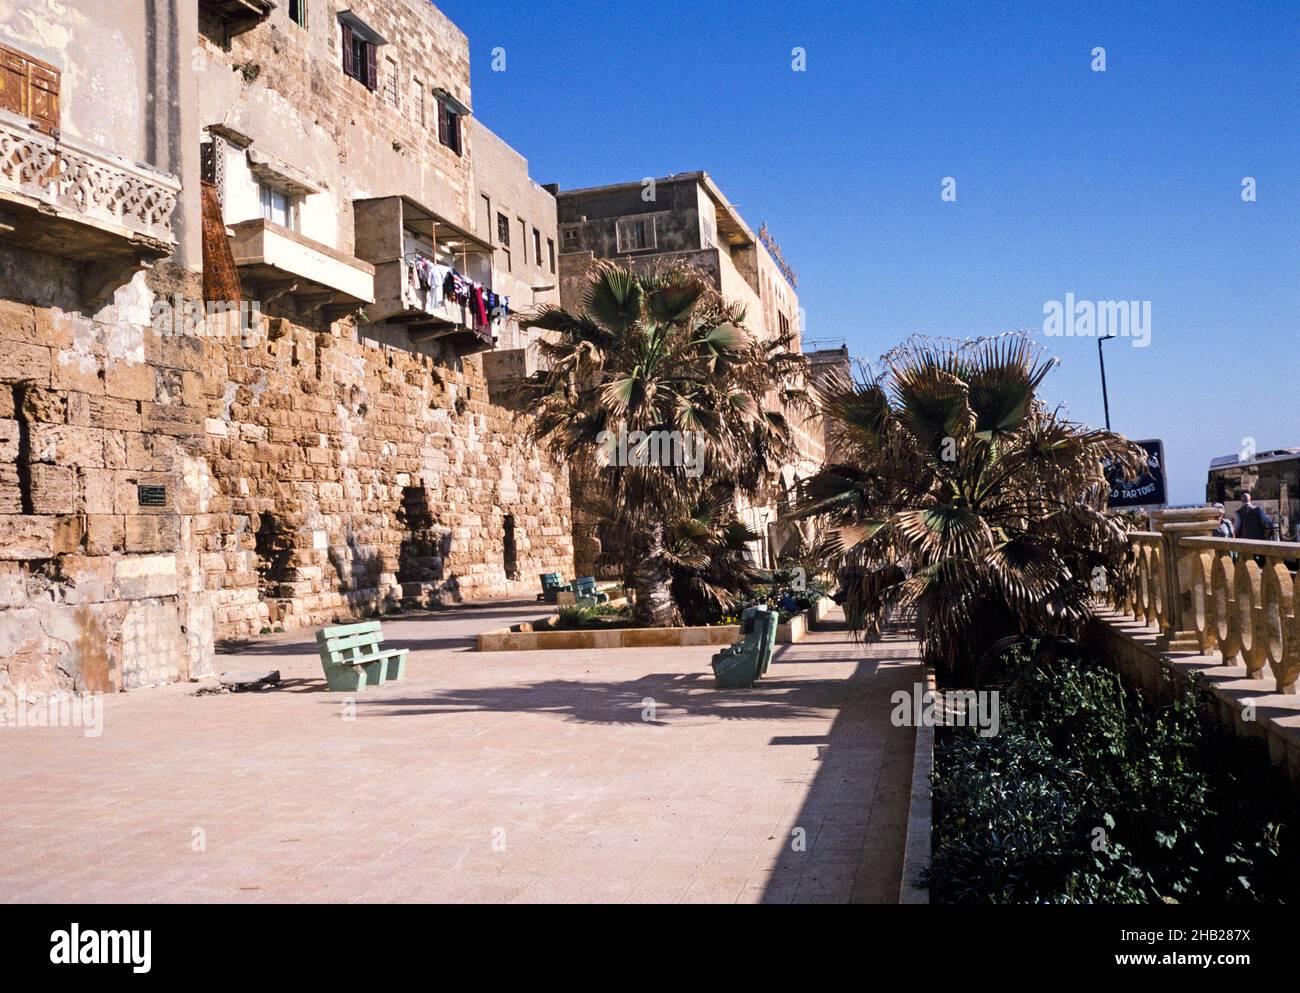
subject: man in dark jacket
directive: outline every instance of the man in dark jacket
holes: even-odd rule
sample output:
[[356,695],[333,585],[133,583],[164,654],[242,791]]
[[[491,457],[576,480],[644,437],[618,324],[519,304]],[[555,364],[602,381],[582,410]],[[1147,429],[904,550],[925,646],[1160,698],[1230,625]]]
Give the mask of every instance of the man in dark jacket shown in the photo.
[[1274,522],[1261,507],[1253,504],[1251,492],[1243,492],[1242,497],[1243,505],[1236,513],[1234,520],[1236,536],[1243,539],[1264,540],[1270,539],[1276,526]]

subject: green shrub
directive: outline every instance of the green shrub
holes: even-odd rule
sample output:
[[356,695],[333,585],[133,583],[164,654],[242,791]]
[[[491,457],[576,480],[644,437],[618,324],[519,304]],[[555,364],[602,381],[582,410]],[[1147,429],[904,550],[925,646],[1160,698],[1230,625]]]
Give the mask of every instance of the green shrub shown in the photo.
[[1300,886],[1295,827],[1300,824],[1288,786],[1256,742],[1242,741],[1204,712],[1204,691],[1189,688],[1168,705],[1154,705],[1123,689],[1115,674],[1097,665],[1061,662],[1049,668],[1025,663],[1001,693],[1001,734],[985,739],[968,727],[944,732],[936,762],[934,851],[929,880],[935,902],[1016,903],[1285,902]]

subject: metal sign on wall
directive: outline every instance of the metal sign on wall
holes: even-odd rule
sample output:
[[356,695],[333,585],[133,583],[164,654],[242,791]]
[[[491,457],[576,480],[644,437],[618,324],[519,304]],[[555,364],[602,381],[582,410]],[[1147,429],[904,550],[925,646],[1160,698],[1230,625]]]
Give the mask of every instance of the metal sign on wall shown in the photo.
[[1162,440],[1135,441],[1147,453],[1147,470],[1135,480],[1126,480],[1116,467],[1107,467],[1107,478],[1110,484],[1109,507],[1120,508],[1147,506],[1162,506],[1167,502],[1164,452]]

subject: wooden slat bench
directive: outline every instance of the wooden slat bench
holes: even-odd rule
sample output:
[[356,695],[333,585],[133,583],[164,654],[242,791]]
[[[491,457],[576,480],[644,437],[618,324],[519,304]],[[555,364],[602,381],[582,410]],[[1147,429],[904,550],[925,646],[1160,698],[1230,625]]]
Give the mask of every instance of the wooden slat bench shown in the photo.
[[318,631],[316,637],[327,686],[330,690],[351,692],[403,678],[409,649],[383,649],[381,624],[377,619],[354,624],[331,626]]

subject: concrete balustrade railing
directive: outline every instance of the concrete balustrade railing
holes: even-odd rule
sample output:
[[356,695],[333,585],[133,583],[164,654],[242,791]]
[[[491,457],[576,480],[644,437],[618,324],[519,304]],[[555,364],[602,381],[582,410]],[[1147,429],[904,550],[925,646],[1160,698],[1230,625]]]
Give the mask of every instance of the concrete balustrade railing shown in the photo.
[[1300,543],[1228,539],[1211,535],[1218,518],[1210,507],[1158,512],[1154,531],[1129,534],[1134,557],[1133,577],[1126,596],[1115,606],[1159,630],[1163,650],[1220,656],[1223,666],[1244,666],[1248,678],[1261,678],[1266,667],[1275,680],[1277,693],[1295,694],[1300,676],[1300,586],[1289,563],[1300,561]]

